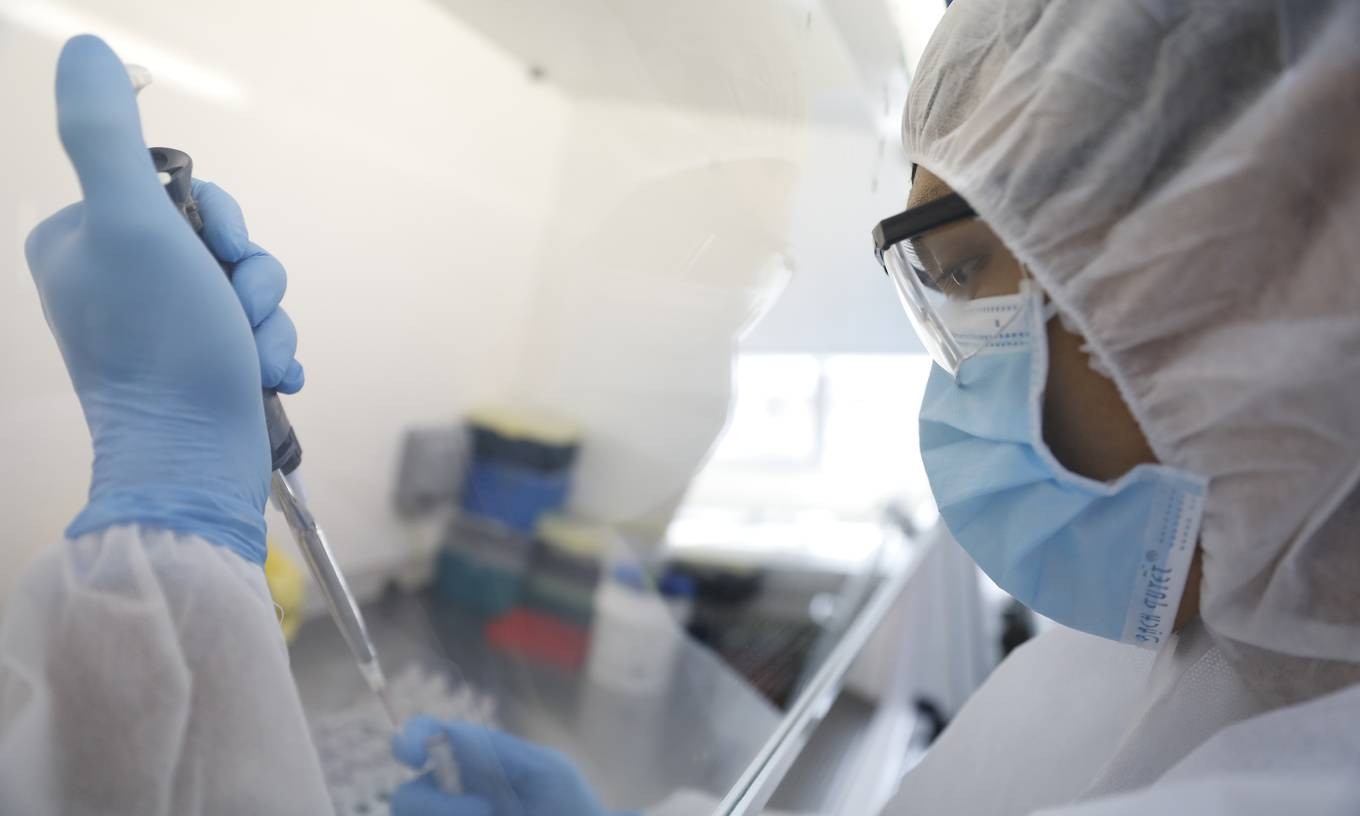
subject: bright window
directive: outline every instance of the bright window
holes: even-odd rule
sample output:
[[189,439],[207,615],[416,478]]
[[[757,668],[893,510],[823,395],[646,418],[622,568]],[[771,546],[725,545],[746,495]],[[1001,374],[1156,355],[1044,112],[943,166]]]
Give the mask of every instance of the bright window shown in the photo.
[[930,499],[919,457],[917,411],[931,363],[924,354],[818,355],[744,354],[735,365],[735,396],[730,420],[710,460],[693,484],[684,509],[693,512],[730,511],[749,517],[774,518],[817,511],[843,518],[875,518],[887,504],[895,503],[910,511]]

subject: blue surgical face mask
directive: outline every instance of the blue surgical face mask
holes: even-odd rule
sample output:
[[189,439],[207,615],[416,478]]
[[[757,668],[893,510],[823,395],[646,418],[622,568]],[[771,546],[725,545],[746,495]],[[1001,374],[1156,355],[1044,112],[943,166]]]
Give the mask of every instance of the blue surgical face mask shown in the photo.
[[937,366],[929,379],[920,414],[920,438],[925,467],[941,516],[956,539],[1000,587],[1037,612],[1067,626],[1115,640],[1156,648],[1170,636],[1198,535],[1206,482],[1200,476],[1159,465],[1139,465],[1113,484],[1074,475],[1059,464],[1042,440],[1041,409],[1048,362],[1042,294],[1028,285],[1020,295],[977,300],[963,307],[958,319],[966,326],[972,312],[986,311],[988,321],[1005,314],[1005,328],[960,365],[957,381]]

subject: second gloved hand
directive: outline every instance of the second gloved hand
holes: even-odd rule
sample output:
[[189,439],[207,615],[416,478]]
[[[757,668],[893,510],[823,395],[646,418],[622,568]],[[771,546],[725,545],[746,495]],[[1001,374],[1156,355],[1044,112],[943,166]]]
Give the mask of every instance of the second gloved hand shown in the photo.
[[[248,241],[240,209],[214,185],[195,185],[206,227],[202,242],[174,208],[157,178],[143,139],[134,94],[121,62],[100,39],[85,35],[68,41],[58,63],[56,89],[60,137],[80,180],[84,199],[40,223],[27,238],[26,252],[47,320],[60,348],[91,434],[95,456],[88,504],[66,531],[71,538],[119,524],[136,523],[194,534],[263,564],[270,457],[260,386],[291,392],[302,386],[302,369],[292,360],[297,339],[291,322],[277,306],[285,286],[283,267]],[[222,264],[234,272],[229,283]]]
[[428,763],[427,744],[431,737],[442,736],[451,743],[464,790],[459,795],[441,791],[429,773],[398,787],[391,801],[393,816],[609,816],[572,763],[560,753],[487,728],[466,723],[443,722],[427,717],[414,717],[393,740],[393,753],[399,761],[418,770]]

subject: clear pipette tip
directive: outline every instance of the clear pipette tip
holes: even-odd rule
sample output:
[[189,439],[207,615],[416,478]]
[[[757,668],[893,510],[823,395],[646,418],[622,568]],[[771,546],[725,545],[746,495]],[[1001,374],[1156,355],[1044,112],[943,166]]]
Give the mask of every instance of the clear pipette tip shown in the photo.
[[[461,774],[448,736],[442,732],[431,736],[426,743],[428,763],[431,772],[439,788],[446,793],[455,794],[462,793]],[[359,667],[368,685],[380,702],[394,730],[400,732],[401,726],[390,698],[387,685],[380,664],[375,660],[358,663]]]
[[401,724],[391,700],[381,666],[378,661],[376,659],[358,664],[361,672],[369,687],[378,699],[394,730],[400,732]]
[[124,66],[135,93],[138,93],[152,82],[152,75],[148,69],[139,65],[129,63]]

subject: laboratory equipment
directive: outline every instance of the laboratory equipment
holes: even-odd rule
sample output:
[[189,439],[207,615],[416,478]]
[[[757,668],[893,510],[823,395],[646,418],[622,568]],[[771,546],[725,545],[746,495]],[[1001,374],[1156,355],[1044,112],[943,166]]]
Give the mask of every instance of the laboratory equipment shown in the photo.
[[444,427],[407,429],[403,435],[394,502],[398,514],[407,519],[414,519],[442,509],[451,509],[457,504],[467,455],[466,435],[461,427],[452,424]]
[[495,648],[539,663],[577,671],[585,662],[589,647],[591,621],[594,616],[594,598],[601,572],[602,553],[613,535],[607,528],[557,515],[545,515],[539,522],[514,607],[486,625],[487,640]]
[[[410,779],[413,771],[393,758],[389,745],[388,715],[367,695],[346,707],[311,717],[313,737],[336,813],[344,816],[386,813],[385,804],[394,788]],[[404,717],[418,713],[443,721],[455,721],[489,729],[501,728],[495,696],[468,683],[454,665],[446,664],[435,665],[414,661],[401,666],[391,677],[389,688],[390,701],[399,716]],[[446,735],[440,732],[427,741],[428,768],[443,791],[455,793],[462,787],[460,772]]]
[[579,453],[581,434],[572,424],[558,418],[505,408],[485,408],[471,414],[467,420],[471,446],[471,454],[462,488],[461,506],[464,511],[492,520],[525,534],[532,534],[543,515],[563,509],[570,491],[573,467]]
[[529,536],[499,524],[468,514],[462,514],[450,522],[441,541],[440,550],[436,559],[435,592],[478,616],[493,617],[503,614],[520,602],[526,575],[536,542]]
[[484,630],[485,638],[489,646],[502,653],[516,656],[538,664],[553,667],[571,673],[578,671],[585,660],[589,644],[589,633],[584,627],[537,610],[518,605],[505,614],[488,622]]
[[381,665],[359,608],[336,561],[323,532],[306,504],[296,466],[291,472],[277,469],[273,472],[271,498],[285,517],[297,543],[318,585],[329,610],[356,661],[366,683],[382,704],[393,728],[399,727],[399,720],[389,698]]
[[595,592],[601,576],[605,551],[616,536],[609,528],[561,515],[549,515],[540,520],[535,537],[538,542],[526,581],[522,605],[583,627],[589,627],[593,616]]
[[660,576],[657,588],[673,619],[680,628],[685,629],[693,616],[697,585],[692,577],[682,572],[668,570]]
[[446,733],[441,732],[431,735],[425,744],[430,763],[431,771],[440,789],[447,793],[459,793],[462,789],[461,777],[450,739]]
[[591,634],[591,646],[586,671],[593,683],[616,692],[636,696],[657,696],[667,692],[687,636],[673,619],[665,602],[650,587],[648,576],[638,563],[626,561],[614,565],[600,585],[595,600],[596,613]]
[[961,197],[951,195],[906,210],[881,222],[872,230],[876,256],[892,283],[921,343],[941,367],[955,375],[960,364],[999,336],[1007,328],[1014,313],[998,313],[988,308],[986,298],[1017,293],[1024,274],[1021,265],[1005,252],[1004,245]]
[[[464,813],[513,814],[520,816],[611,816],[575,764],[563,754],[521,738],[463,722],[416,716],[405,723],[402,731],[393,740],[393,755],[409,768],[429,772],[398,787],[391,797],[392,812],[401,816],[451,816]],[[439,781],[440,772],[431,753],[432,746],[435,753],[449,756],[456,752],[463,762],[460,778]],[[458,789],[440,788],[443,783]]]
[[[367,685],[380,700],[393,728],[399,727],[399,722],[388,698],[384,674],[361,613],[322,530],[307,504],[301,477],[302,450],[276,390],[264,389],[263,399],[271,456],[271,497],[277,509],[283,514],[325,601],[331,616],[340,630]],[[171,200],[197,235],[205,228],[193,194],[193,161],[187,153],[172,148],[152,147],[150,153],[158,176]],[[128,73],[135,90],[139,91],[151,82],[150,72],[139,66],[128,66]]]

